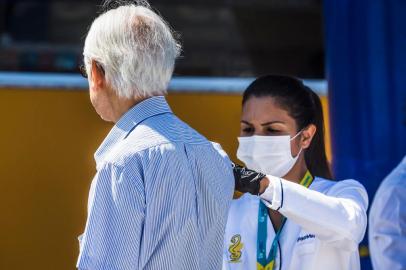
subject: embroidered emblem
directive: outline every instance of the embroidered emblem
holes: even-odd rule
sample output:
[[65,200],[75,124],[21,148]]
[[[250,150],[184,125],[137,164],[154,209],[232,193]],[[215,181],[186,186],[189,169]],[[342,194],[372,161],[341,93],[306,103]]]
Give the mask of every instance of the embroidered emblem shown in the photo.
[[241,262],[240,259],[241,259],[242,251],[244,245],[241,241],[241,235],[239,234],[235,234],[237,235],[233,235],[230,242],[232,242],[231,243],[228,250],[230,252],[230,256],[229,256],[231,264],[232,263],[237,263]]
[[303,241],[307,239],[315,238],[315,235],[313,234],[308,234],[300,237],[298,237],[297,242],[299,242]]

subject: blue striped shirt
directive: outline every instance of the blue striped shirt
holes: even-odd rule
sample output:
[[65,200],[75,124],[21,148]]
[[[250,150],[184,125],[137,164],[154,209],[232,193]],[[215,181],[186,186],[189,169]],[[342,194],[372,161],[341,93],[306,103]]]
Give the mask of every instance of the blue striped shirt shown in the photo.
[[230,161],[218,145],[213,144],[176,117],[171,111],[164,97],[154,97],[143,101],[132,108],[116,123],[95,154],[97,172],[92,182],[88,204],[88,217],[84,233],[80,241],[80,252],[77,264],[77,268],[90,270],[105,269],[111,270],[120,269],[221,269],[223,241],[226,221],[234,187],[234,181]]

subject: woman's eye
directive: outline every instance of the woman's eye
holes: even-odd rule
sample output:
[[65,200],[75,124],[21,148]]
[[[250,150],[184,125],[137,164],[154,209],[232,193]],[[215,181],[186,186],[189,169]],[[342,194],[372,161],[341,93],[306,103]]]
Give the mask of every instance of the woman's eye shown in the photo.
[[280,131],[275,129],[269,128],[267,128],[267,132],[270,133],[277,133]]
[[247,127],[248,128],[244,128],[241,130],[245,133],[252,133],[254,131],[253,128]]

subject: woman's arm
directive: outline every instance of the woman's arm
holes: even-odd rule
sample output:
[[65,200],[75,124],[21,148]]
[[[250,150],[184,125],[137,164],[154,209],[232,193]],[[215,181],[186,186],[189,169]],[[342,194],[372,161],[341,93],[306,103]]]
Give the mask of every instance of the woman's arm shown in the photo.
[[367,222],[367,217],[366,212],[368,205],[368,199],[366,190],[359,182],[352,180],[341,181],[334,184],[330,189],[327,196],[320,192],[308,189],[298,184],[279,178],[271,176],[267,176],[269,184],[265,191],[260,196],[268,207],[278,211],[283,215],[297,224],[310,233],[314,234],[319,239],[345,248],[356,249],[359,243],[363,238],[365,233]]
[[321,240],[351,249],[356,249],[359,243],[363,238],[365,233],[367,222],[367,217],[366,212],[368,205],[368,197],[365,189],[359,182],[352,180],[347,180],[334,183],[328,192],[328,195],[304,187],[299,184],[295,183],[273,176],[267,176],[245,168],[238,165],[233,165],[236,190],[243,192],[248,192],[254,195],[259,195],[267,206],[272,209],[278,211],[283,215],[297,224],[310,233],[315,235]]

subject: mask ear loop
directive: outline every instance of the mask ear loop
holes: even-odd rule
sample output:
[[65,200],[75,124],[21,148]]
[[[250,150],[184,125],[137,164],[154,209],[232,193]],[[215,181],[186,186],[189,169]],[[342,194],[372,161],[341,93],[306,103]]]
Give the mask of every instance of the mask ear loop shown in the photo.
[[296,135],[291,138],[290,137],[290,141],[294,140],[298,135],[302,133],[305,128],[304,128],[300,130]]
[[[295,136],[290,139],[290,141],[294,140],[298,135],[299,137],[299,134],[301,134],[305,128],[304,128],[300,130]],[[301,147],[298,153],[295,157],[292,156],[292,158],[295,158],[299,157],[299,156],[301,153],[303,149],[302,147]]]

